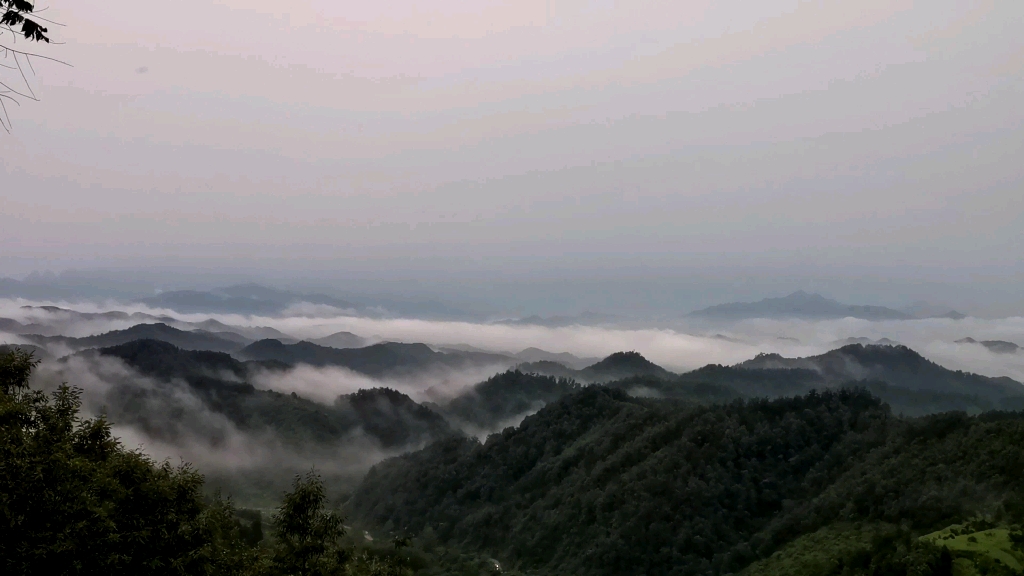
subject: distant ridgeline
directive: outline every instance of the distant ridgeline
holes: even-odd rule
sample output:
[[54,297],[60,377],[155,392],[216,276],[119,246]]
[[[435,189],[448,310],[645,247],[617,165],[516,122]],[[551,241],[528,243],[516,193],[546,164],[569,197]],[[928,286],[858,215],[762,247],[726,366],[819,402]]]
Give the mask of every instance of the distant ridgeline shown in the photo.
[[875,321],[907,320],[929,318],[938,318],[958,320],[965,318],[965,315],[954,310],[942,311],[933,310],[931,306],[917,307],[913,306],[905,310],[897,310],[881,306],[859,305],[849,305],[822,296],[801,291],[797,291],[786,296],[775,298],[766,298],[756,302],[739,302],[720,304],[692,312],[689,317],[713,320],[740,320],[752,318],[774,318],[835,319],[851,317]]
[[827,388],[858,386],[867,389],[887,402],[897,414],[918,415],[959,409],[972,413],[995,409],[1024,409],[1024,385],[1006,377],[995,378],[945,369],[904,346],[850,344],[818,356],[803,358],[785,358],[777,354],[763,354],[734,366],[711,365],[680,375],[673,374],[651,363],[635,352],[617,353],[590,367],[580,370],[573,370],[553,362],[540,362],[518,365],[521,371],[588,382],[599,382],[637,396],[676,398],[704,402],[720,402],[738,398],[771,398],[797,395]]
[[378,389],[359,393],[376,397],[378,414],[354,406],[348,395],[329,406],[297,396],[253,388],[251,382],[256,372],[283,370],[302,364],[320,367],[341,367],[373,377],[404,377],[436,370],[506,367],[515,364],[516,359],[506,355],[454,350],[436,351],[423,344],[382,343],[358,348],[334,348],[305,341],[288,343],[278,339],[246,340],[235,332],[179,329],[164,323],[152,323],[85,338],[34,336],[39,345],[62,344],[86,358],[114,357],[166,386],[146,387],[128,380],[119,383],[107,407],[114,421],[141,425],[152,435],[172,440],[174,427],[161,425],[172,405],[185,413],[171,383],[185,383],[210,410],[222,414],[243,430],[268,430],[291,442],[334,442],[355,430],[366,431],[386,447],[413,446],[463,432],[482,434],[509,426],[550,403],[580,390],[582,385],[600,383],[636,397],[677,399],[703,404],[722,403],[745,398],[778,398],[838,387],[861,387],[885,401],[895,413],[912,416],[955,410],[976,414],[990,409],[1024,409],[1024,386],[1012,379],[988,377],[945,369],[903,346],[852,344],[808,358],[787,358],[766,353],[734,366],[711,365],[683,374],[673,374],[635,352],[618,352],[579,370],[548,360],[524,363],[465,390],[455,397],[421,405],[402,393]]

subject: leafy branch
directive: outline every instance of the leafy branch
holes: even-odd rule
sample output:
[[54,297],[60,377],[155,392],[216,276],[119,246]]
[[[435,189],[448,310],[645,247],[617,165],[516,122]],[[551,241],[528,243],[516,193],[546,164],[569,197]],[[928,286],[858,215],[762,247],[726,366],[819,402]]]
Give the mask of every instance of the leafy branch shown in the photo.
[[34,74],[33,58],[66,63],[19,46],[18,41],[51,44],[50,31],[46,24],[53,26],[61,26],[61,24],[38,14],[46,9],[37,10],[34,4],[26,0],[0,0],[0,67],[16,78],[12,81],[0,74],[0,126],[9,133],[11,129],[11,121],[7,108],[7,103],[20,104],[19,98],[38,100],[29,80],[26,72]]

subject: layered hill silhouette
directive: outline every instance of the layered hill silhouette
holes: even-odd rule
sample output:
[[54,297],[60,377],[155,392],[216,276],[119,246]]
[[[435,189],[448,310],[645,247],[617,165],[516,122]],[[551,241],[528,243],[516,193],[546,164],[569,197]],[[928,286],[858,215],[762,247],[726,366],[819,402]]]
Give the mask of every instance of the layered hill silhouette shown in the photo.
[[274,339],[266,339],[255,342],[236,353],[241,359],[279,362],[288,365],[306,364],[313,366],[335,366],[342,367],[374,377],[407,375],[418,371],[438,369],[456,369],[489,366],[510,366],[515,361],[504,355],[460,351],[438,352],[424,344],[386,342],[360,348],[337,349],[304,341],[293,344],[286,344]]
[[881,306],[850,305],[826,298],[818,294],[813,294],[802,291],[798,291],[784,297],[776,298],[766,298],[756,302],[743,302],[720,304],[692,312],[690,317],[725,320],[739,320],[753,318],[792,318],[815,319],[836,319],[850,317],[869,320],[907,320],[915,318],[912,314]]
[[140,312],[129,313],[122,311],[90,312],[81,312],[55,306],[21,306],[22,310],[28,312],[32,320],[24,323],[8,318],[0,318],[0,331],[15,334],[33,334],[47,336],[58,336],[63,334],[72,326],[78,324],[121,322],[151,323],[156,322],[173,323],[176,319],[166,316],[158,316]]
[[592,364],[600,360],[596,358],[582,358],[567,352],[556,353],[547,351],[536,347],[529,347],[515,354],[517,359],[527,363],[546,362],[555,362],[572,369],[581,369]]
[[801,358],[785,358],[777,354],[760,354],[756,358],[738,364],[736,368],[751,369],[794,369],[807,370],[816,374],[824,385],[833,386],[852,381],[875,380],[906,389],[973,396],[994,402],[1024,396],[1024,385],[1007,377],[992,378],[976,374],[950,370],[930,361],[906,346],[886,346],[853,344],[816,356]]
[[341,331],[329,335],[325,337],[308,340],[311,342],[318,345],[336,348],[358,348],[366,346],[368,344],[367,340],[353,333],[345,331]]
[[959,344],[976,344],[984,347],[992,352],[1000,354],[1013,354],[1019,351],[1021,347],[1015,343],[1001,340],[985,340],[979,341],[969,337],[961,339],[955,341]]
[[201,330],[187,331],[172,327],[164,323],[154,323],[152,324],[139,324],[123,330],[116,330],[93,336],[79,338],[62,336],[22,335],[27,339],[41,345],[54,344],[61,344],[75,350],[115,346],[142,339],[151,339],[166,342],[186,350],[202,350],[222,352],[233,352],[242,348],[249,341],[234,333],[217,333]]
[[[130,343],[83,352],[86,358],[93,357],[115,358],[160,384],[154,387],[134,382],[131,378],[117,384],[115,392],[108,395],[109,416],[112,420],[139,425],[154,437],[172,440],[184,424],[196,419],[194,407],[188,414],[188,395],[181,395],[183,383],[192,396],[201,400],[205,408],[228,419],[241,430],[252,432],[270,432],[287,442],[328,444],[341,441],[357,432],[368,434],[385,447],[417,446],[455,433],[442,417],[399,392],[385,388],[375,388],[341,396],[331,405],[320,404],[292,394],[257,389],[248,382],[253,370],[261,367],[260,363],[243,363],[225,353],[206,351],[184,350],[166,342],[154,340],[137,340]],[[205,423],[196,421],[194,425],[201,429]]]
[[551,376],[558,378],[569,378],[584,383],[603,383],[638,376],[648,376],[658,378],[669,378],[675,375],[670,372],[648,360],[639,353],[634,351],[627,352],[616,352],[601,360],[579,370],[573,369],[559,362],[543,360],[518,364],[518,370],[523,372]]
[[[614,375],[605,372],[603,381],[588,379],[588,375],[601,374],[597,369],[576,371],[556,363],[530,363],[517,365],[517,370],[530,374],[569,379],[584,383],[597,381],[640,397],[672,398],[707,404],[743,398],[775,398],[805,394],[813,390],[844,387],[863,387],[884,400],[898,413],[920,415],[952,410],[961,410],[974,413],[1000,408],[1009,409],[1024,409],[1024,385],[1007,377],[994,378],[947,369],[926,359],[906,346],[851,344],[818,356],[802,358],[785,358],[776,354],[762,354],[751,360],[732,366],[710,365],[685,373],[676,375],[627,353],[610,356],[618,362],[601,362],[594,366],[617,366]],[[623,369],[628,366],[636,368],[633,373]]]

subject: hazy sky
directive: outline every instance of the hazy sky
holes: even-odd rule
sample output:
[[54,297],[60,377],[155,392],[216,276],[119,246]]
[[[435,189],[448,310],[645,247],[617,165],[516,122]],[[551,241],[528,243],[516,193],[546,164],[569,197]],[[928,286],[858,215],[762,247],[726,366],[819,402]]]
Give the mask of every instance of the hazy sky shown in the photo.
[[672,279],[667,285],[704,282],[704,300],[724,286],[758,292],[830,285],[832,296],[861,291],[880,303],[929,296],[990,311],[1024,311],[1024,157],[1024,2],[1013,1],[889,0],[756,1],[466,0],[295,1],[196,0],[156,3],[109,0],[101,10],[85,2],[41,1],[64,27],[50,29],[63,44],[44,48],[74,67],[37,62],[34,86],[42,99],[11,110],[15,131],[0,138],[0,275],[96,266],[199,268],[321,278],[404,276],[440,285],[498,277],[512,293],[517,278],[560,283],[586,279],[628,284],[629,278]]

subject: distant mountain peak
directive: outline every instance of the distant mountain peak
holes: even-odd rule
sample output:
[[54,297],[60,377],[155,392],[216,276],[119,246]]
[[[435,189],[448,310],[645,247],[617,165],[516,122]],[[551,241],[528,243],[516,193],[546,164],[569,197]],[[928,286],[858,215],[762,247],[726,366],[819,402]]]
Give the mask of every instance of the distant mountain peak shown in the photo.
[[904,320],[914,318],[910,314],[882,306],[858,305],[844,304],[816,293],[809,293],[803,290],[799,290],[782,297],[766,298],[756,302],[737,302],[716,305],[692,312],[689,316],[726,320],[739,320],[749,318],[788,318],[833,319],[851,317],[872,320]]
[[637,351],[623,351],[613,353],[602,360],[588,367],[581,371],[585,378],[589,380],[602,381],[632,376],[645,375],[664,377],[671,375],[668,371],[647,359]]

